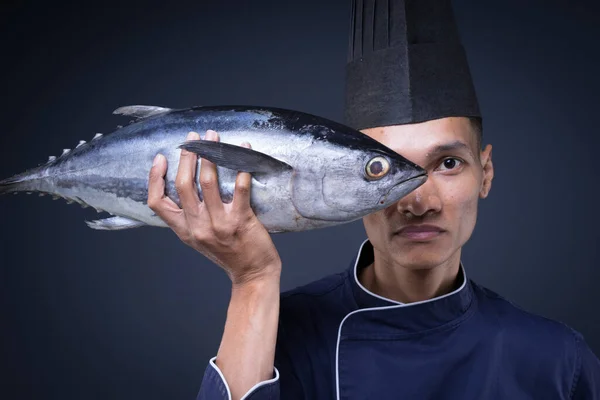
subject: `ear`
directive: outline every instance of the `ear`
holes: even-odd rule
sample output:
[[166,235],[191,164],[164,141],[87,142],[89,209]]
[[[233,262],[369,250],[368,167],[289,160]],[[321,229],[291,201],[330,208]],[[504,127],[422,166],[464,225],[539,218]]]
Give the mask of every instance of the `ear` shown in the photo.
[[489,143],[485,149],[481,151],[480,157],[483,170],[483,176],[482,183],[480,189],[479,197],[483,199],[487,197],[491,188],[492,182],[494,175],[494,169],[492,159],[492,147]]

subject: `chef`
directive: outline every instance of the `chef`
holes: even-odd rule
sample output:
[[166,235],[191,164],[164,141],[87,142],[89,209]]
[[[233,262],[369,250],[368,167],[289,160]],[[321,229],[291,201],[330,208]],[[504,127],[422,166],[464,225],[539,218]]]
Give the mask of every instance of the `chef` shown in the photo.
[[[506,299],[468,278],[467,267],[461,261],[461,252],[475,228],[479,201],[488,197],[494,174],[491,144],[482,148],[482,116],[449,0],[353,0],[346,83],[345,123],[383,143],[427,170],[428,181],[395,204],[363,218],[367,237],[345,269],[344,254],[339,254],[341,272],[280,295],[281,260],[270,237],[249,206],[250,175],[239,173],[233,203],[224,205],[219,196],[215,166],[203,159],[200,177],[204,198],[200,201],[194,188],[195,155],[183,151],[176,184],[183,206],[181,210],[164,196],[165,159],[158,157],[151,172],[148,204],[185,242],[226,270],[233,284],[222,341],[215,358],[209,359],[198,399],[379,399],[451,400],[511,399],[600,399],[600,363],[580,333],[563,324],[524,311]],[[208,131],[207,139],[218,140],[218,132]],[[312,263],[321,262],[315,254]]]

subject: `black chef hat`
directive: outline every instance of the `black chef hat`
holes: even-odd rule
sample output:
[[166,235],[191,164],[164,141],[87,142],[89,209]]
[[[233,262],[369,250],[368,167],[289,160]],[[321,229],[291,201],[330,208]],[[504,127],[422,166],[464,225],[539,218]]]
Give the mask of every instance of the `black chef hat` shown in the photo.
[[480,117],[479,107],[464,49],[460,41],[450,0],[352,0],[352,13],[348,62],[346,70],[345,124],[358,130],[367,128],[421,122],[451,116]]

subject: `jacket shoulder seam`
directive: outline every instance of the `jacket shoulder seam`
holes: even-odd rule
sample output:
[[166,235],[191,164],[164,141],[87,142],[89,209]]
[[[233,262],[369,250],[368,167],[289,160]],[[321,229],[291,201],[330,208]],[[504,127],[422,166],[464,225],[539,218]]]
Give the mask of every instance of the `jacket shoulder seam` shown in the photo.
[[576,333],[572,331],[572,335],[574,336],[575,347],[576,353],[576,363],[573,375],[569,399],[573,399],[577,389],[581,375],[582,361],[580,345],[580,336],[576,334]]

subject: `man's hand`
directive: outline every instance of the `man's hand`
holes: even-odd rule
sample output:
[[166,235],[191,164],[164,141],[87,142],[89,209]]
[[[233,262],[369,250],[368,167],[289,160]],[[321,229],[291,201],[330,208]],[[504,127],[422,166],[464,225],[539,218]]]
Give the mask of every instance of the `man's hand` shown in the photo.
[[[175,185],[180,198],[181,208],[165,195],[165,183],[164,178],[167,168],[166,158],[159,154],[155,159],[149,176],[148,205],[160,218],[164,220],[183,242],[195,249],[220,266],[225,270],[235,286],[243,285],[249,282],[265,277],[280,276],[281,260],[269,234],[250,207],[251,173],[239,172],[236,180],[233,201],[228,204],[223,203],[220,196],[216,165],[207,160],[201,158],[200,181],[204,201],[199,200],[195,177],[197,162],[197,155],[182,149]],[[219,140],[218,134],[210,129],[206,134],[205,140]],[[186,140],[199,140],[201,136],[191,131]],[[250,144],[244,143],[244,147],[250,148]]]
[[[216,165],[204,159],[201,160],[199,179],[204,201],[199,200],[195,176],[197,164],[197,155],[182,149],[175,185],[180,198],[181,208],[165,195],[165,177],[167,166],[166,157],[158,155],[150,172],[149,184],[148,205],[178,236],[182,241],[201,253],[224,269],[232,281],[232,293],[221,343],[217,356],[216,362],[226,380],[233,399],[239,399],[255,384],[273,378],[275,352],[279,311],[279,297],[281,260],[269,234],[254,213],[250,206],[251,174],[239,172],[236,179],[233,201],[224,205],[220,196]],[[207,131],[206,140],[219,140],[217,132]],[[190,132],[188,140],[200,140],[198,133]],[[250,148],[250,143],[243,146]]]

